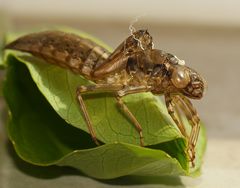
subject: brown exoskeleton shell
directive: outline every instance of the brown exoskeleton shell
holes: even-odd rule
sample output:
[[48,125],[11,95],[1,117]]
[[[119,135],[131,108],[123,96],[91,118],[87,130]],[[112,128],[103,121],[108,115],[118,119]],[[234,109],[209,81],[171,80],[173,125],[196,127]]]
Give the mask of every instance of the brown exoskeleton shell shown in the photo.
[[[19,38],[6,46],[5,49],[13,49],[31,53],[35,56],[42,58],[47,62],[55,64],[69,69],[75,73],[79,74],[96,83],[95,85],[85,86],[79,86],[77,89],[77,97],[83,114],[88,126],[89,131],[94,141],[98,143],[94,130],[85,105],[81,95],[85,93],[98,91],[115,93],[117,101],[120,106],[133,123],[139,133],[141,145],[144,145],[141,125],[123,102],[121,97],[130,94],[142,92],[152,92],[153,94],[165,96],[166,105],[169,113],[181,132],[188,140],[188,152],[192,163],[194,166],[195,148],[200,128],[198,115],[188,98],[200,99],[203,95],[205,86],[205,82],[198,73],[189,67],[185,66],[184,62],[173,55],[157,49],[153,49],[153,43],[151,35],[145,30],[138,30],[131,35],[119,45],[113,53],[111,53],[102,47],[92,41],[73,34],[66,33],[58,31],[49,31],[31,34]],[[179,113],[177,109],[181,109],[192,126],[190,135],[187,134]]]

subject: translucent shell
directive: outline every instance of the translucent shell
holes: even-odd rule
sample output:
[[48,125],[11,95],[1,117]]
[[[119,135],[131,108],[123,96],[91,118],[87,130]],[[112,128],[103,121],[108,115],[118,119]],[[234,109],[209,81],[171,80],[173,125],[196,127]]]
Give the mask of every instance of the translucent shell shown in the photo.
[[171,80],[175,87],[180,88],[184,88],[189,84],[190,80],[189,72],[186,69],[186,68],[180,66],[178,67],[173,71]]

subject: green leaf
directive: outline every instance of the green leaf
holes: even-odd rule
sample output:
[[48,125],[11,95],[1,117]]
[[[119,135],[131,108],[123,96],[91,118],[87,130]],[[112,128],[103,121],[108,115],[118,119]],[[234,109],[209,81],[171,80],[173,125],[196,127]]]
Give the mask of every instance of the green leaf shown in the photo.
[[[111,94],[93,94],[84,96],[88,111],[93,122],[97,137],[104,145],[96,147],[87,133],[87,127],[79,109],[75,92],[78,85],[92,84],[80,76],[69,71],[44,62],[27,54],[10,51],[5,54],[5,64],[7,64],[7,76],[4,87],[4,94],[11,112],[11,119],[8,126],[9,136],[19,156],[26,161],[38,165],[62,165],[71,166],[79,169],[91,176],[98,178],[112,178],[130,174],[143,175],[188,175],[190,171],[195,172],[200,168],[203,155],[206,143],[205,136],[205,131],[201,130],[197,150],[196,168],[189,169],[188,160],[185,153],[186,147],[186,141],[181,135],[169,116],[164,106],[159,99],[148,93],[126,96],[124,100],[130,109],[142,125],[145,145],[149,145],[149,148],[139,146],[139,135],[131,123],[117,107],[116,102]],[[8,41],[13,40],[15,37],[8,37]]]

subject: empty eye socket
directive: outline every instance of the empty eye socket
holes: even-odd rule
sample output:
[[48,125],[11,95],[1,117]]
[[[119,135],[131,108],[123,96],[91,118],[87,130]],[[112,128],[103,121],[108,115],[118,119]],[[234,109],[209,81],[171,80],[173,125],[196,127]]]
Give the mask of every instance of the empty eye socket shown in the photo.
[[183,67],[178,67],[175,69],[174,70],[172,74],[171,80],[175,87],[180,88],[184,88],[188,85],[190,81],[190,77],[188,71]]

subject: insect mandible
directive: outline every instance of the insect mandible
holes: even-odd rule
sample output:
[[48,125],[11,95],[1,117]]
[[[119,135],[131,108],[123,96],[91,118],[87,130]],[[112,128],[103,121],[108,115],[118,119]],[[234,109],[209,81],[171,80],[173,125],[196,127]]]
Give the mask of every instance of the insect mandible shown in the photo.
[[[30,53],[37,57],[44,59],[46,62],[55,64],[62,67],[67,68],[76,73],[95,83],[95,85],[79,86],[76,91],[77,99],[86,122],[90,134],[95,143],[99,144],[95,134],[91,120],[82,97],[82,94],[94,92],[110,92],[114,93],[116,100],[120,107],[132,122],[139,134],[140,138],[140,145],[144,147],[142,128],[139,122],[124,103],[121,97],[131,94],[143,92],[151,92],[156,95],[164,95],[168,112],[178,127],[182,135],[188,139],[188,147],[187,152],[192,163],[194,166],[195,152],[195,147],[197,142],[200,129],[199,118],[197,112],[188,98],[197,99],[201,99],[203,95],[206,85],[204,79],[194,70],[184,65],[184,61],[169,53],[153,48],[153,41],[151,36],[147,30],[138,30],[133,33],[117,47],[112,54],[104,48],[90,40],[81,37],[74,34],[65,33],[60,31],[48,31],[30,34],[19,38],[6,46],[5,49],[12,49]],[[192,128],[190,134],[187,134],[185,127],[181,119],[179,109],[184,113]]]

